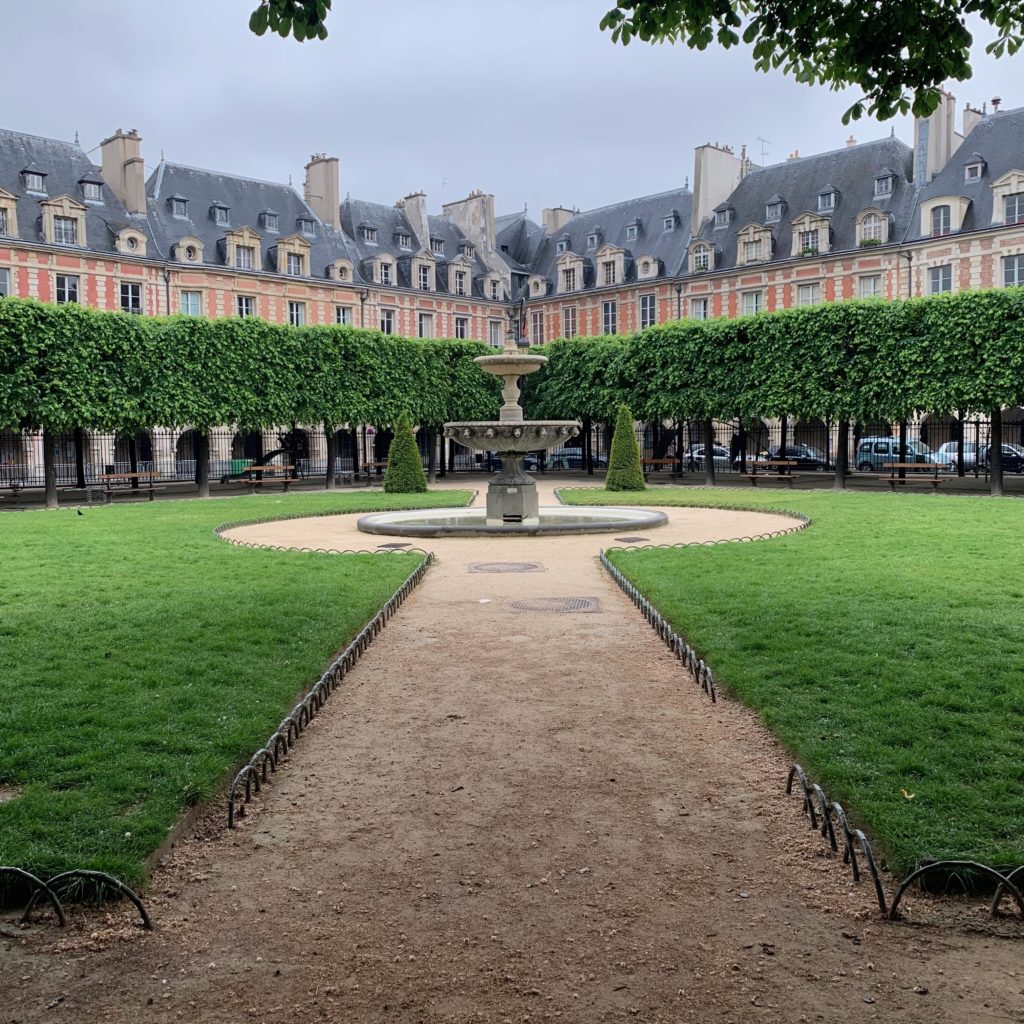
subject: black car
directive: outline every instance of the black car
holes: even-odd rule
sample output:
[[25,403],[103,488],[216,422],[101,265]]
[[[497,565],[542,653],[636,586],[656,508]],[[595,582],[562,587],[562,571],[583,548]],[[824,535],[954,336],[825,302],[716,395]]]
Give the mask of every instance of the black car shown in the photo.
[[[1024,448],[1017,444],[1004,442],[1001,446],[1002,460],[1002,467],[1004,472],[1019,473],[1024,471]],[[991,445],[986,445],[979,451],[979,461],[986,471],[991,470]]]
[[804,443],[798,443],[786,446],[785,455],[779,454],[782,446],[774,445],[758,455],[758,461],[766,461],[787,460],[796,462],[794,469],[802,470],[825,471],[831,468],[824,454],[811,446]]

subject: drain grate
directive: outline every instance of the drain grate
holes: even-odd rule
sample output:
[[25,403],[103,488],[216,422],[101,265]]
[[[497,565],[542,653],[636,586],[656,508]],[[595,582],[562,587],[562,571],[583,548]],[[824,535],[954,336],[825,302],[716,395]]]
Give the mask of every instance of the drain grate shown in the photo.
[[410,546],[410,543],[406,542],[394,542],[392,543],[388,543],[380,544],[376,547],[380,550],[399,550]]
[[616,537],[615,540],[624,543],[639,543],[646,542],[649,538],[633,536],[628,536],[624,537]]
[[541,563],[528,562],[486,562],[470,564],[469,572],[496,573],[511,573],[545,571]]
[[514,612],[572,613],[591,613],[600,611],[600,605],[598,599],[593,597],[554,597],[511,601],[510,606]]

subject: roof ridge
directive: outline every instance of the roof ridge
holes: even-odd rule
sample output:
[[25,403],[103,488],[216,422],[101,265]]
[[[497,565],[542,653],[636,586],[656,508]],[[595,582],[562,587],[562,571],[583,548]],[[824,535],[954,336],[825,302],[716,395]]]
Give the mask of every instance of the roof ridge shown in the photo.
[[640,202],[666,197],[671,195],[692,196],[692,190],[682,187],[655,193],[635,197],[606,205],[576,212],[573,219],[616,209],[622,207],[627,207]]
[[298,197],[302,198],[292,184],[238,174],[174,162],[174,161],[165,160],[161,162],[170,168],[178,168],[228,178],[289,189]]
[[0,128],[0,132],[7,134],[35,140],[53,143],[77,150],[84,156],[84,151],[79,143],[62,140],[33,134],[33,133],[22,132],[6,128]]
[[909,152],[913,151],[911,146],[891,134],[881,138],[839,147],[829,150],[804,156],[791,157],[773,164],[752,167],[748,175],[763,171],[767,171],[802,162],[818,159],[839,153],[843,153],[868,147],[882,145],[888,143],[895,143]]

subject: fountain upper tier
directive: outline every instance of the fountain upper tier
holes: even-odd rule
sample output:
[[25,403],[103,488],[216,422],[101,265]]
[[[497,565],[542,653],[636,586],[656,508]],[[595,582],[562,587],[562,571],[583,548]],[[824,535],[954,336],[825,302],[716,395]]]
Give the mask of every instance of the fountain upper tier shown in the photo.
[[[547,361],[547,357],[518,352],[515,348],[507,346],[501,354],[475,357],[474,361],[487,373],[504,379],[502,391],[503,403],[499,416],[500,423],[524,423],[523,410],[519,404],[520,390],[518,382],[519,377],[533,373],[540,369]],[[529,447],[520,450],[529,452]]]

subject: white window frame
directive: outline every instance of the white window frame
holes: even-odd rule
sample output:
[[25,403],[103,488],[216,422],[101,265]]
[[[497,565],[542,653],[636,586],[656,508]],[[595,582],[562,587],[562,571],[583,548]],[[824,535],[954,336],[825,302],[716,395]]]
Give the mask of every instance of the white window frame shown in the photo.
[[[869,275],[862,275],[859,279],[859,296],[861,299],[883,297],[882,274],[871,274]],[[871,282],[870,286],[867,282]]]
[[390,335],[395,333],[395,310],[391,308],[381,308],[379,318],[380,330],[383,334]]
[[637,225],[628,225],[626,229],[626,241],[634,241],[638,236],[639,229]]
[[531,344],[540,346],[544,344],[544,315],[543,311],[534,311],[531,315]]
[[765,218],[766,222],[775,222],[781,220],[783,209],[783,202],[766,203],[766,209]]
[[265,230],[273,232],[279,232],[279,214],[268,212],[264,214],[263,221],[263,225]]
[[201,291],[195,290],[182,290],[180,294],[180,311],[183,315],[196,316],[202,316],[202,295]]
[[618,334],[617,300],[605,300],[602,304],[602,333],[608,335]]
[[501,286],[499,281],[493,280],[491,282],[490,294],[491,299],[496,301],[500,300],[501,296],[500,290]]
[[445,242],[441,239],[431,239],[431,251],[437,255],[444,255],[444,248]]
[[644,329],[648,327],[653,326],[657,323],[657,298],[656,293],[646,293],[640,295],[640,329]]
[[[1008,225],[1024,223],[1024,193],[1014,193],[1003,197],[1003,204],[1004,224]],[[1012,202],[1013,213],[1011,215],[1011,200]]]
[[797,292],[797,306],[810,306],[819,304],[821,300],[821,289],[820,282],[806,282],[798,284]]
[[578,332],[578,310],[576,305],[562,306],[562,336],[565,338],[575,337]]
[[576,267],[567,267],[562,269],[563,279],[563,291],[570,292],[577,290],[577,276]]
[[428,339],[434,338],[434,317],[433,313],[419,312],[417,316],[417,321],[418,337]]
[[315,237],[316,231],[315,221],[308,218],[298,218],[298,228],[300,233],[308,237]]
[[696,297],[690,299],[690,318],[697,320],[705,320],[709,318],[710,312],[710,299],[707,297]]
[[[945,264],[928,268],[928,295],[934,295],[951,293],[953,289],[952,264]],[[943,286],[948,283],[948,287]]]
[[8,268],[0,268],[0,297],[5,297],[10,295],[10,276]]
[[[141,284],[136,282],[123,282],[119,283],[120,311],[139,315],[143,314],[143,294]],[[126,296],[128,300],[126,305]]]
[[291,326],[299,327],[304,325],[306,321],[306,303],[301,301],[293,300],[289,300],[288,305],[288,321]]
[[894,179],[890,176],[886,175],[875,178],[874,183],[873,196],[880,197],[891,195],[893,191],[893,187]]
[[983,175],[983,164],[979,162],[976,162],[965,165],[964,172],[964,181],[975,181],[980,180]]
[[82,183],[83,195],[84,200],[92,202],[102,202],[103,198],[102,193],[102,187],[99,183],[86,181]]
[[457,316],[454,319],[454,334],[456,339],[463,340],[469,338],[469,317]]
[[931,237],[944,237],[952,233],[952,211],[950,205],[946,204],[941,204],[932,208],[929,215],[930,225],[930,233]]
[[353,307],[339,304],[335,304],[335,324],[342,325],[351,326],[353,322]]
[[392,285],[391,268],[391,264],[386,262],[379,263],[379,270],[380,284],[388,286]]
[[489,320],[488,325],[488,343],[493,347],[502,348],[504,343],[504,324],[498,320]]
[[1003,278],[1003,286],[1007,287],[1024,286],[1024,254],[1002,256]]
[[556,243],[556,252],[559,254],[566,252],[568,246],[568,242],[564,240],[561,240]]
[[693,256],[693,268],[695,272],[707,272],[710,268],[710,250],[708,246],[704,245],[700,245],[694,249]]
[[743,255],[744,263],[761,262],[764,260],[764,241],[760,238],[743,241]]
[[53,217],[54,244],[73,245],[78,245],[78,218],[57,215]]
[[256,316],[256,300],[255,296],[247,295],[236,295],[236,313],[239,318],[248,318]]
[[602,261],[602,273],[603,279],[602,284],[608,286],[617,284],[616,275],[616,265],[614,260]]
[[[676,226],[676,218],[673,214],[663,219],[663,231],[668,232],[674,230]],[[716,226],[718,226],[718,216],[716,213]]]
[[715,228],[720,228],[727,227],[731,221],[731,211],[727,209],[723,210],[715,211],[715,220],[714,224]]
[[214,223],[220,226],[230,226],[230,209],[220,205],[214,205]]
[[467,272],[461,270],[455,271],[454,280],[454,293],[459,296],[464,296],[467,294],[466,287]]
[[418,288],[421,290],[430,290],[430,268],[424,264],[420,264],[418,268]]
[[0,236],[7,236],[8,232],[8,212],[6,208],[0,208]]
[[754,315],[763,311],[763,294],[762,290],[751,290],[742,293],[742,316]]
[[235,258],[235,269],[246,270],[254,270],[255,250],[253,246],[236,245],[234,250]]
[[[57,304],[64,304],[68,303],[79,304],[80,280],[79,275],[62,274],[55,274],[55,300]],[[69,291],[74,293],[69,297]]]
[[172,216],[179,219],[188,219],[188,200],[179,198],[171,198],[171,208]]
[[861,241],[883,241],[883,218],[877,214],[873,213],[865,215],[861,222],[860,226],[861,234]]
[[24,172],[24,186],[26,190],[39,194],[46,194],[45,181],[45,175],[34,172]]
[[600,237],[598,233],[590,233],[587,237],[587,248],[596,248],[599,243]]
[[286,271],[289,276],[304,276],[304,257],[301,253],[291,252],[286,253]]
[[836,192],[825,192],[819,194],[817,198],[817,208],[818,212],[830,212],[835,209],[836,201]]
[[808,230],[803,230],[798,233],[798,253],[801,255],[819,255],[820,251],[820,229],[816,227]]

